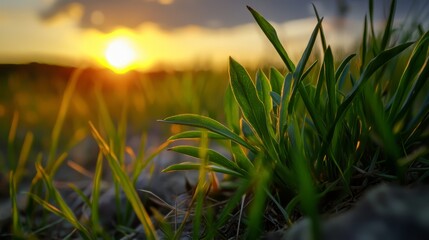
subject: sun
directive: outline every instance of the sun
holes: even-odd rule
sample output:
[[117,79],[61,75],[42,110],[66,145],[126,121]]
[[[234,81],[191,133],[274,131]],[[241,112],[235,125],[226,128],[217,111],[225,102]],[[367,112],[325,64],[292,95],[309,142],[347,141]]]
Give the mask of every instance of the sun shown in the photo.
[[115,72],[118,73],[124,73],[135,68],[137,63],[138,58],[136,49],[132,41],[124,37],[119,37],[113,39],[108,42],[106,47],[104,51],[104,56],[107,66]]

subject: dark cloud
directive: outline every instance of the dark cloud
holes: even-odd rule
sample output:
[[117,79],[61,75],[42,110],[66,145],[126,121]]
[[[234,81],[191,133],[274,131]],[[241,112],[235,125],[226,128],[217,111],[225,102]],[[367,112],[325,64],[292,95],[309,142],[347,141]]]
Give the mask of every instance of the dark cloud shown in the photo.
[[[109,30],[117,26],[135,27],[146,22],[154,22],[166,29],[171,29],[191,25],[195,25],[214,28],[221,27],[230,27],[245,23],[252,22],[252,18],[245,6],[249,5],[253,7],[273,21],[282,22],[288,20],[310,16],[312,15],[311,8],[311,0],[253,0],[249,1],[227,0],[175,0],[169,5],[164,5],[155,0],[81,0],[77,1],[65,0],[58,0],[52,7],[42,12],[41,19],[50,19],[65,11],[74,3],[78,3],[84,7],[84,13],[81,20],[81,27],[94,27],[104,30]],[[96,24],[98,22],[91,21],[91,17],[100,18],[105,20]],[[335,0],[331,0],[327,2],[335,3]]]
[[[319,11],[322,16],[336,15],[334,16],[344,17],[351,13],[360,12],[361,15],[367,11],[367,1],[363,0],[242,0],[168,0],[172,2],[170,5],[161,4],[162,0],[80,0],[76,1],[68,0],[57,0],[54,5],[40,14],[41,18],[46,20],[50,19],[67,10],[72,4],[77,3],[83,7],[84,12],[80,23],[83,28],[97,28],[104,31],[108,31],[118,26],[123,26],[132,28],[146,22],[153,22],[166,29],[172,29],[192,25],[213,28],[226,27],[230,27],[254,21],[245,6],[250,5],[269,19],[276,22],[283,22],[289,20],[314,16],[311,6],[312,1],[319,7]],[[424,0],[404,1],[398,1],[398,7],[399,11],[406,11],[404,5],[417,2],[424,2]],[[388,3],[391,1],[374,1],[379,6]]]

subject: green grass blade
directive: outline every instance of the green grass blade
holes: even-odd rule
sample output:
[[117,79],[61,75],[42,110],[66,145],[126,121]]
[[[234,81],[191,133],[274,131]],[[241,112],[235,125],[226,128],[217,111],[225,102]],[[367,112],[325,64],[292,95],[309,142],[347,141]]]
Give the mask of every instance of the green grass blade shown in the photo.
[[28,132],[25,136],[21,151],[18,160],[18,164],[16,167],[15,172],[15,176],[14,180],[15,180],[17,185],[21,182],[21,178],[22,178],[27,168],[26,166],[31,148],[33,142],[34,136],[32,132]]
[[273,92],[277,93],[279,96],[281,93],[284,80],[284,76],[275,68],[271,67],[273,68],[270,68],[270,74],[269,79],[271,87]]
[[266,169],[262,167],[257,173],[254,177],[255,181],[255,194],[251,206],[248,218],[247,229],[247,234],[246,239],[260,239],[263,229],[263,218],[266,206],[266,200],[267,196],[266,191],[270,183],[270,177],[271,173]]
[[323,67],[321,67],[319,71],[319,74],[317,80],[316,92],[315,93],[314,99],[313,101],[315,102],[316,106],[318,106],[322,104],[321,97],[323,87],[325,80],[326,75],[325,74],[325,68]]
[[373,74],[390,60],[398,55],[414,43],[405,43],[384,51],[377,56],[368,64],[357,83],[354,85],[352,90],[348,94],[342,104],[339,106],[334,125],[343,117],[343,115],[348,108],[355,97],[361,90],[365,83],[369,81],[369,80]]
[[101,231],[100,219],[99,210],[99,201],[102,176],[103,160],[103,156],[101,152],[99,152],[97,159],[95,173],[94,172],[93,187],[91,197],[91,215],[90,219],[92,224],[94,227],[95,232],[100,233]]
[[[338,89],[341,91],[343,88],[347,78],[347,76],[350,76],[350,65],[347,65],[344,70],[339,77],[338,82]],[[341,93],[341,95],[344,95],[344,93]]]
[[230,84],[236,100],[245,118],[251,125],[263,142],[266,149],[273,161],[278,161],[278,157],[276,149],[274,148],[273,141],[269,128],[268,121],[269,116],[266,115],[266,111],[264,105],[258,97],[256,88],[244,67],[230,57],[230,66],[229,70],[230,74]]
[[[411,108],[416,99],[418,94],[423,90],[424,90],[423,86],[429,78],[429,59],[428,59],[422,71],[419,75],[418,79],[415,82],[412,89],[409,93],[402,108],[400,113],[399,113],[398,117],[401,117],[405,115],[405,112],[409,111]],[[409,122],[410,124],[406,127],[406,131],[411,131],[409,130],[414,129],[415,124],[413,123],[419,123],[421,119],[424,115],[424,111],[428,109],[425,108],[425,104],[422,104],[420,108],[419,114],[415,114],[417,115]]]
[[364,22],[364,28],[362,37],[361,50],[361,60],[360,73],[362,74],[363,71],[366,65],[367,49],[367,45],[368,39],[367,35],[368,30],[367,15],[365,15]]
[[375,56],[379,52],[379,48],[378,43],[376,39],[374,24],[374,5],[373,0],[369,0],[369,12],[370,20],[371,34],[372,44],[369,45],[372,46],[372,50]]
[[243,149],[237,143],[233,142],[231,142],[231,151],[234,159],[237,164],[240,168],[246,170],[244,171],[249,171],[251,168],[252,170],[254,166],[251,160],[247,157],[243,151]]
[[9,169],[16,169],[16,165],[15,152],[14,146],[16,135],[17,130],[19,121],[19,112],[17,111],[15,111],[13,115],[11,125],[8,136],[7,153],[8,165]]
[[384,108],[381,99],[374,94],[371,90],[367,90],[367,87],[364,92],[365,98],[367,102],[368,107],[371,112],[368,116],[372,118],[371,119],[374,131],[378,134],[381,139],[382,145],[385,151],[390,157],[390,162],[386,165],[389,165],[392,171],[394,171],[401,180],[402,174],[398,166],[397,160],[400,159],[401,154],[400,151],[400,146],[396,143],[396,139],[391,125],[388,121],[384,113]]
[[[64,218],[77,229],[79,230],[82,235],[83,239],[89,239],[93,238],[92,234],[90,232],[85,226],[81,224],[73,212],[69,207],[58,191],[53,185],[53,181],[49,175],[48,175],[40,164],[41,163],[36,163],[36,169],[38,174],[40,174],[47,188],[48,192],[53,198],[58,205],[59,209],[57,210],[61,212],[61,216]],[[47,208],[48,211],[52,208]],[[54,211],[53,213],[59,214]],[[43,206],[46,207],[46,205]]]
[[346,68],[350,63],[350,61],[357,55],[355,54],[351,54],[345,58],[340,64],[336,72],[335,73],[335,78],[336,82],[339,82],[341,76],[346,69]]
[[165,118],[165,119],[160,121],[173,124],[178,124],[196,127],[203,128],[218,134],[227,138],[233,141],[254,152],[258,151],[254,147],[249,144],[243,139],[239,136],[217,121],[207,117],[194,114],[181,114],[177,115]]
[[[198,139],[202,137],[202,135],[203,131],[193,130],[189,131],[185,131],[174,135],[168,138],[169,141],[177,140],[190,139]],[[219,139],[223,140],[227,138],[226,137],[216,133],[212,132],[208,132],[206,136],[210,139]]]
[[327,50],[325,53],[324,61],[324,65],[326,77],[325,76],[328,98],[328,115],[332,118],[334,118],[337,111],[337,96],[336,83],[336,79],[334,75],[334,61],[332,51],[330,47],[329,46]]
[[281,102],[281,95],[280,95],[276,92],[272,92],[270,93],[273,103],[273,107],[277,107],[280,106]]
[[224,107],[226,122],[228,127],[233,130],[234,133],[239,134],[240,130],[239,124],[240,118],[240,116],[239,107],[234,98],[230,85],[228,85],[225,95],[225,102]]
[[[196,170],[200,170],[202,164],[200,163],[187,162],[183,162],[181,163],[172,165],[162,170],[162,172],[183,171]],[[222,166],[212,165],[207,165],[206,164],[205,169],[209,171],[222,173],[241,178],[243,178],[242,174],[238,172]]]
[[[195,156],[201,160],[201,165],[199,171],[198,182],[192,201],[195,201],[195,205],[193,219],[193,224],[192,238],[197,239],[201,238],[202,229],[201,228],[201,224],[203,213],[203,209],[204,197],[208,189],[209,185],[208,186],[207,171],[206,166],[208,166],[210,160],[208,145],[207,131],[204,131],[200,143],[200,147],[196,148],[195,147],[190,149],[185,146],[183,149],[185,151],[193,152],[193,150],[197,150],[197,156]],[[211,158],[222,158],[223,156],[213,151],[210,154],[215,155]]]
[[[320,37],[322,45],[322,48],[323,52],[326,52],[327,48],[326,40],[323,29],[323,26],[320,26]],[[312,6],[316,16],[318,22],[319,22],[321,21],[321,17],[320,19],[319,14],[317,10],[315,5],[312,2]]]
[[268,129],[267,128],[267,124],[266,111],[262,101],[259,99],[258,94],[256,88],[247,72],[244,67],[230,57],[230,82],[232,90],[236,100],[239,105],[246,120],[249,122],[260,137],[265,140],[263,136],[267,136]]
[[[114,141],[114,146],[119,146],[116,141],[119,138],[116,129],[114,122],[109,112],[108,107],[105,100],[104,99],[100,89],[97,89],[97,91],[95,91],[95,94],[98,106],[98,110],[99,120],[103,129],[108,136]],[[115,151],[119,149],[114,149]],[[116,154],[119,152],[115,152]]]
[[302,77],[304,72],[304,69],[310,56],[315,42],[317,37],[318,32],[322,22],[323,18],[322,19],[322,20],[318,22],[311,35],[310,39],[298,64],[295,71],[293,73],[293,77],[294,79],[292,88],[292,93],[290,98],[289,109],[289,114],[292,112],[295,106],[295,97],[296,93],[298,90],[298,86],[300,86],[303,79]]
[[299,92],[308,112],[309,112],[311,118],[317,130],[319,136],[323,138],[327,134],[326,125],[325,121],[322,118],[321,114],[317,111],[316,107],[307,92],[307,91],[302,83],[299,87]]
[[312,33],[305,49],[297,66],[295,71],[293,72],[293,76],[295,80],[294,85],[294,92],[297,87],[297,86],[302,79],[302,76],[306,65],[310,56],[317,37],[318,33],[319,30],[323,20],[323,17],[317,24]]
[[321,235],[319,216],[317,208],[318,200],[312,177],[311,176],[311,168],[307,164],[308,161],[305,157],[303,141],[301,141],[302,138],[297,121],[294,119],[292,124],[288,127],[288,134],[291,140],[291,146],[295,149],[291,153],[294,168],[296,172],[297,179],[299,188],[299,197],[302,208],[305,213],[310,217],[311,221],[311,227],[312,239],[320,239]]
[[59,140],[62,128],[64,124],[65,118],[77,83],[80,76],[83,71],[81,68],[77,68],[73,73],[68,83],[64,93],[63,99],[62,99],[58,115],[55,123],[53,129],[51,136],[51,143],[49,151],[48,158],[46,165],[48,173],[49,171],[55,163],[56,155],[57,153]]
[[392,34],[392,29],[393,23],[396,7],[396,0],[392,0],[391,2],[388,19],[386,23],[385,29],[384,31],[382,40],[381,45],[381,50],[384,51],[387,47]]
[[113,174],[118,181],[128,200],[131,204],[133,208],[135,213],[142,224],[144,228],[146,235],[148,239],[156,239],[157,237],[156,231],[152,222],[138,195],[136,190],[132,182],[129,178],[125,172],[121,167],[117,158],[91,122],[89,123],[91,130],[92,134],[97,142],[101,151],[107,159],[111,170],[112,170]]
[[290,99],[292,87],[292,82],[293,78],[292,74],[287,74],[284,82],[282,91],[280,107],[279,113],[278,128],[277,126],[278,139],[279,143],[283,137],[286,129],[287,124],[288,110],[287,112]]
[[256,87],[259,98],[263,103],[266,111],[266,115],[269,116],[273,108],[272,100],[270,95],[271,89],[272,91],[271,86],[268,79],[264,73],[260,70],[257,72],[256,79]]
[[394,121],[398,118],[398,115],[401,110],[401,106],[404,102],[404,98],[407,91],[410,87],[417,75],[419,74],[428,58],[429,38],[429,32],[427,32],[417,43],[415,47],[404,71],[400,79],[399,84],[393,97],[393,102],[390,107],[390,114],[389,118]]
[[384,51],[377,56],[372,60],[368,64],[357,83],[355,83],[352,89],[348,94],[345,99],[338,108],[338,110],[334,121],[331,123],[328,134],[326,137],[320,152],[319,158],[322,159],[327,152],[331,141],[329,140],[333,137],[339,122],[342,120],[346,112],[351,105],[358,93],[360,93],[363,87],[377,70],[406,49],[414,43],[405,43]]
[[22,228],[20,222],[19,211],[17,203],[17,186],[15,178],[15,173],[12,171],[10,171],[9,176],[9,191],[11,203],[12,215],[12,230],[13,234],[18,234],[22,233]]
[[[228,159],[221,154],[211,149],[206,149],[206,155],[208,162],[233,170],[237,172],[241,172],[244,176],[247,173],[241,169],[232,161]],[[169,149],[169,150],[180,153],[197,158],[199,158],[199,153],[203,150],[199,147],[189,146],[176,146]]]
[[[411,133],[409,137],[407,138],[413,138],[413,136],[418,136],[422,133],[419,131],[425,131],[427,125],[425,125],[425,121],[429,120],[428,119],[429,109],[429,95],[426,95],[425,99],[423,100],[419,110],[416,114],[405,127],[405,132]],[[428,76],[429,75],[426,71],[426,76]]]
[[68,154],[66,153],[62,153],[55,161],[55,162],[52,166],[51,164],[51,168],[46,167],[45,171],[52,177],[54,176],[59,168],[67,158]]
[[308,75],[313,69],[316,65],[318,61],[317,60],[315,61],[306,69],[302,75],[301,79],[302,77],[302,79],[306,79],[306,78]]
[[251,125],[243,118],[240,119],[240,124],[241,128],[240,129],[242,134],[247,141],[254,146],[258,146],[263,147],[263,145],[260,139],[257,135],[255,131]]
[[287,53],[281,43],[279,39],[276,31],[270,23],[262,16],[256,11],[250,7],[248,5],[247,7],[249,11],[250,11],[257,23],[274,47],[290,72],[292,72],[296,69],[293,63],[290,59]]

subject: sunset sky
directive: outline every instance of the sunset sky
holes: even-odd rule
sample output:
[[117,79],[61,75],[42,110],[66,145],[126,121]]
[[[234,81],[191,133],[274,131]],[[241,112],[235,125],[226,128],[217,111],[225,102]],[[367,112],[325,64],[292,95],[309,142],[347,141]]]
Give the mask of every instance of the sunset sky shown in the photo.
[[[246,5],[253,7],[273,23],[288,51],[293,55],[298,55],[306,43],[308,37],[316,23],[311,3],[315,4],[321,15],[325,17],[324,26],[329,43],[338,49],[344,49],[356,43],[356,38],[361,32],[364,16],[368,9],[366,0],[251,0],[246,1],[230,0],[96,0],[79,1],[62,0],[1,0],[0,5],[0,63],[15,63],[38,62],[66,65],[106,65],[106,50],[116,38],[127,39],[135,67],[145,70],[155,67],[170,67],[179,68],[210,66],[225,66],[229,55],[242,62],[251,64],[268,58],[272,61],[278,61],[277,57],[273,56],[273,50],[247,10]],[[428,5],[425,0],[413,1],[399,0],[397,8],[397,21],[406,18],[407,14],[422,19],[428,15]],[[390,1],[376,0],[377,21],[383,19]]]

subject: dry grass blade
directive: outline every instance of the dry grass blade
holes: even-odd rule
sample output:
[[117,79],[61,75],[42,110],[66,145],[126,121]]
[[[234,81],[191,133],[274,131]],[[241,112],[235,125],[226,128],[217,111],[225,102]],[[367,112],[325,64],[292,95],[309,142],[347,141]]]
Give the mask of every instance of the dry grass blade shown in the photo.
[[148,239],[156,239],[157,237],[156,231],[152,222],[138,195],[133,183],[121,167],[117,158],[99,133],[91,122],[89,124],[93,135],[97,142],[102,152],[106,158],[112,171],[114,175],[118,180],[127,198],[131,204],[138,218],[142,224],[145,230]]

